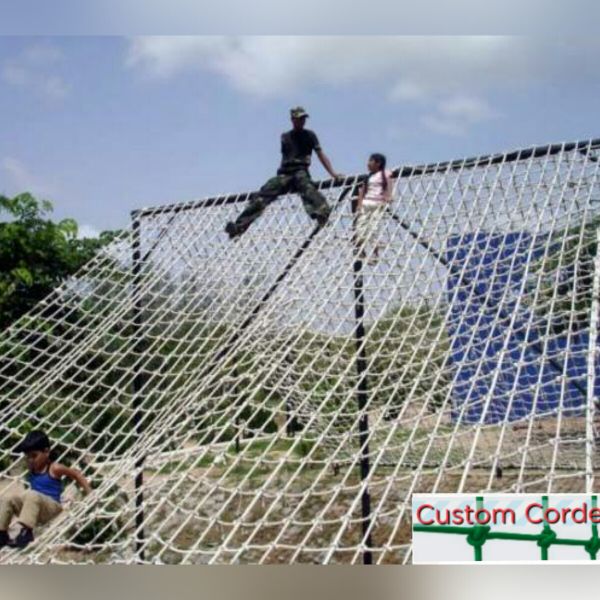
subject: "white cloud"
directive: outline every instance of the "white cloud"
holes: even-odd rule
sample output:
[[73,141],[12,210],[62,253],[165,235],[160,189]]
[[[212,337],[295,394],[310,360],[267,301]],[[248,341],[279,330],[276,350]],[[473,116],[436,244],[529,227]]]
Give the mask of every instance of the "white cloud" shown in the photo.
[[78,227],[78,232],[77,237],[81,239],[86,238],[96,238],[100,235],[100,231],[92,225],[86,224],[79,224]]
[[25,49],[22,55],[22,60],[31,65],[44,65],[53,64],[63,59],[63,54],[61,50],[52,44],[46,43],[37,43]]
[[496,112],[483,98],[492,91],[512,86],[529,85],[534,81],[542,79],[548,70],[555,67],[546,58],[543,47],[525,38],[478,36],[426,36],[297,37],[293,36],[243,37],[206,36],[163,37],[135,37],[130,41],[126,64],[156,79],[166,79],[185,72],[206,71],[218,74],[233,88],[251,96],[270,97],[302,91],[313,86],[339,86],[366,82],[373,89],[381,88],[381,94],[392,102],[410,102],[422,111],[420,122],[429,130],[449,135],[460,135],[468,129],[495,116]]
[[30,80],[29,74],[27,70],[15,64],[9,63],[5,63],[1,71],[3,80],[10,85],[19,86],[24,86],[28,84]]
[[469,128],[479,123],[500,117],[500,113],[493,109],[483,98],[462,93],[444,98],[437,102],[436,108],[433,112],[423,115],[420,120],[425,127],[433,132],[445,135],[457,136],[466,134]]
[[440,116],[436,114],[428,114],[422,116],[420,120],[423,125],[432,132],[446,135],[457,136],[466,134],[467,130],[465,124],[458,119],[454,119],[447,117]]
[[24,50],[20,56],[5,61],[0,70],[0,76],[4,82],[14,87],[18,87],[30,90],[47,99],[54,100],[59,100],[64,98],[69,94],[70,88],[63,78],[55,73],[49,71],[55,64],[62,59],[62,52],[54,46],[47,44],[36,44]]
[[389,93],[389,99],[393,101],[412,101],[423,100],[427,95],[427,90],[420,85],[412,81],[405,80],[400,82],[393,86]]
[[2,168],[12,179],[14,183],[20,187],[27,187],[27,183],[30,179],[30,175],[25,166],[17,159],[10,157],[5,157],[0,164]]
[[279,95],[282,91],[318,84],[353,83],[370,80],[381,83],[386,94],[391,94],[401,100],[425,96],[425,91],[446,93],[531,82],[544,76],[547,71],[556,68],[548,49],[549,43],[516,37],[484,36],[254,36],[247,37],[195,36],[165,37],[133,37],[128,48],[127,63],[157,77],[167,77],[190,70],[206,70],[218,73],[232,86],[249,94],[262,95]]
[[13,157],[5,157],[0,162],[0,167],[8,177],[8,189],[1,190],[5,193],[21,193],[27,191],[34,194],[46,197],[55,194],[55,187],[48,183],[38,179],[23,162]]
[[438,107],[440,113],[446,116],[460,119],[469,122],[474,123],[490,119],[497,116],[497,112],[491,108],[486,101],[477,97],[461,94],[451,97],[441,102]]
[[[465,85],[498,83],[523,80],[533,72],[531,62],[536,58],[532,52],[522,52],[527,42],[518,38],[477,36],[465,37],[380,36],[308,37],[282,36],[254,37],[135,37],[130,44],[127,60],[128,66],[139,67],[156,77],[166,77],[188,70],[206,70],[218,73],[232,86],[247,93],[257,95],[277,95],[285,90],[302,88],[308,85],[351,83],[369,80],[383,84],[385,93],[401,99],[423,95],[424,90],[458,90]],[[396,87],[390,90],[392,82]]]
[[59,99],[64,98],[69,94],[70,88],[68,84],[61,78],[57,76],[48,76],[39,82],[41,91],[43,91],[44,95],[52,99]]
[[126,63],[130,66],[143,66],[157,76],[168,76],[191,67],[209,68],[218,57],[227,53],[228,49],[235,47],[235,40],[227,37],[203,36],[198,37],[190,36],[153,36],[134,38],[131,42]]
[[216,73],[231,87],[245,94],[260,97],[274,97],[298,93],[315,86],[335,86],[367,84],[392,102],[409,103],[421,110],[420,121],[424,126],[439,133],[456,135],[499,115],[485,99],[510,90],[525,89],[545,81],[559,82],[566,88],[580,81],[598,77],[594,58],[600,49],[600,41],[572,42],[539,38],[492,36],[277,36],[234,37],[214,36],[134,37],[129,43],[126,64],[153,78],[167,79],[178,74],[205,71]]

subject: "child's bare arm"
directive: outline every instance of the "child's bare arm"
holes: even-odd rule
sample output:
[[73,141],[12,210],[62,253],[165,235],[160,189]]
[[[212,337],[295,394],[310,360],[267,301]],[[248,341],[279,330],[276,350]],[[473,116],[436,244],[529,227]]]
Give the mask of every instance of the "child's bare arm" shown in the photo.
[[333,167],[330,160],[323,150],[319,149],[316,153],[321,163],[326,170],[332,178],[336,179],[340,179],[344,177],[343,174],[336,172]]
[[76,482],[86,495],[90,493],[92,490],[91,486],[86,478],[79,470],[67,467],[59,463],[53,463],[51,466],[51,470],[50,474],[54,477],[59,479],[63,477],[66,477]]

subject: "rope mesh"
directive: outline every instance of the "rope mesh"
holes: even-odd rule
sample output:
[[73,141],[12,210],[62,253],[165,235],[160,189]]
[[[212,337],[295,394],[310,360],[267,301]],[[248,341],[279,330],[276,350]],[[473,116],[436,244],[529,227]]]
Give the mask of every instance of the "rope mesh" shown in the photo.
[[[316,229],[296,196],[280,197],[242,237],[230,242],[223,228],[242,208],[248,194],[136,211],[131,229],[0,337],[0,495],[20,489],[24,466],[11,451],[27,429],[44,428],[63,461],[83,469],[96,486],[92,495],[71,502],[61,516],[39,531],[36,541],[26,552],[4,551],[2,562],[291,563],[410,562],[410,499],[413,492],[570,492],[595,490],[595,424],[597,320],[593,290],[600,276],[596,255],[599,220],[598,140],[398,170],[390,210],[360,248],[354,228],[353,202],[361,176],[319,184],[334,210],[327,227]],[[375,243],[381,245],[378,260],[370,256]]]

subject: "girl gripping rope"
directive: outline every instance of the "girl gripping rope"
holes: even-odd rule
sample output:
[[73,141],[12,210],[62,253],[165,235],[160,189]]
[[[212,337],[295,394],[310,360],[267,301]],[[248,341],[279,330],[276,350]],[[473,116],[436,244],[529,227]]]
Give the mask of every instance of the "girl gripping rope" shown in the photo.
[[374,240],[373,254],[368,259],[369,264],[376,264],[379,258],[380,251],[382,246],[377,240],[379,230],[384,214],[392,199],[392,192],[395,181],[390,170],[386,170],[386,157],[379,153],[373,153],[369,158],[367,164],[369,174],[359,193],[357,208],[356,231],[356,241],[361,250],[361,258],[366,258],[365,246]]

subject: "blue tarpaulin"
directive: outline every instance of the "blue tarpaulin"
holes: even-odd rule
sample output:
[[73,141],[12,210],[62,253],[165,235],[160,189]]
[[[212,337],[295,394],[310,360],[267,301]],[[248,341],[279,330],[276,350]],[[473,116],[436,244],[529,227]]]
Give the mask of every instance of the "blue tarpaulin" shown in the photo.
[[[451,317],[447,328],[451,340],[452,384],[452,418],[464,423],[513,421],[534,414],[554,414],[560,406],[569,414],[581,414],[586,402],[588,340],[589,330],[556,332],[547,329],[547,315],[535,314],[525,302],[517,303],[518,296],[523,294],[527,265],[541,256],[547,242],[546,236],[534,236],[525,232],[498,233],[481,232],[449,238],[447,245],[446,258],[450,264],[447,286]],[[600,394],[600,387],[596,379],[595,392]],[[526,297],[533,297],[533,291],[528,291]]]

